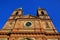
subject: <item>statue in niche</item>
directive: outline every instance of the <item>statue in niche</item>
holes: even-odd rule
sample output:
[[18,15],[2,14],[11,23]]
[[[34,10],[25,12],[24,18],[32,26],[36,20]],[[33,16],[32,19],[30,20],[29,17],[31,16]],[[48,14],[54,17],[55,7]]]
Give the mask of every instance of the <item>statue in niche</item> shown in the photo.
[[50,28],[48,22],[45,22],[46,28]]

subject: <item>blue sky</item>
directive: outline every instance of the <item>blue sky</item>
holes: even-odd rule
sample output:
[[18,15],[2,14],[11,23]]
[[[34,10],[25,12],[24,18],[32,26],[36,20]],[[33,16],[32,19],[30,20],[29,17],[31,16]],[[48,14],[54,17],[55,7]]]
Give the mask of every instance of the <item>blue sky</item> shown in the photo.
[[45,8],[48,13],[48,14],[50,17],[52,21],[55,26],[55,27],[58,31],[59,33],[60,31],[60,0],[0,0],[0,29],[2,29],[4,25],[14,10],[21,7],[23,8],[23,15],[30,14],[34,16],[35,14],[36,16],[36,10],[39,8],[37,7]]

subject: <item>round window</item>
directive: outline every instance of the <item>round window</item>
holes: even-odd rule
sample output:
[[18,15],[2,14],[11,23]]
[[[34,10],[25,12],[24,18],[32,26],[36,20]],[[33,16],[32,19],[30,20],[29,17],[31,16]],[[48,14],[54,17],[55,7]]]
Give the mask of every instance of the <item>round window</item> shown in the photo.
[[29,27],[33,24],[29,21],[24,24],[26,27]]

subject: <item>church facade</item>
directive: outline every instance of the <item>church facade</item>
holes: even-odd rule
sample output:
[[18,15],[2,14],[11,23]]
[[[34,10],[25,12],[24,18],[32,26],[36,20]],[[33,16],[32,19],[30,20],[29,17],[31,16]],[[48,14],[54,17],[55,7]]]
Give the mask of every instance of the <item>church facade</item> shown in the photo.
[[60,40],[60,33],[58,33],[58,32],[55,28],[52,22],[45,9],[39,8],[38,8],[37,12],[37,16],[35,16],[29,15],[29,14],[24,16],[22,15],[23,11],[21,8],[16,10],[15,10],[7,21],[2,30],[0,30],[0,40]]

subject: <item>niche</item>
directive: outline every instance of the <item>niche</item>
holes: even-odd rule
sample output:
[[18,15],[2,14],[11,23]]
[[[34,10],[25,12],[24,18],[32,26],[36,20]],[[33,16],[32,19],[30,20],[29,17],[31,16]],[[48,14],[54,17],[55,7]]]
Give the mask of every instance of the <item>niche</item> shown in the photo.
[[46,28],[50,28],[48,22],[45,22],[46,26]]

